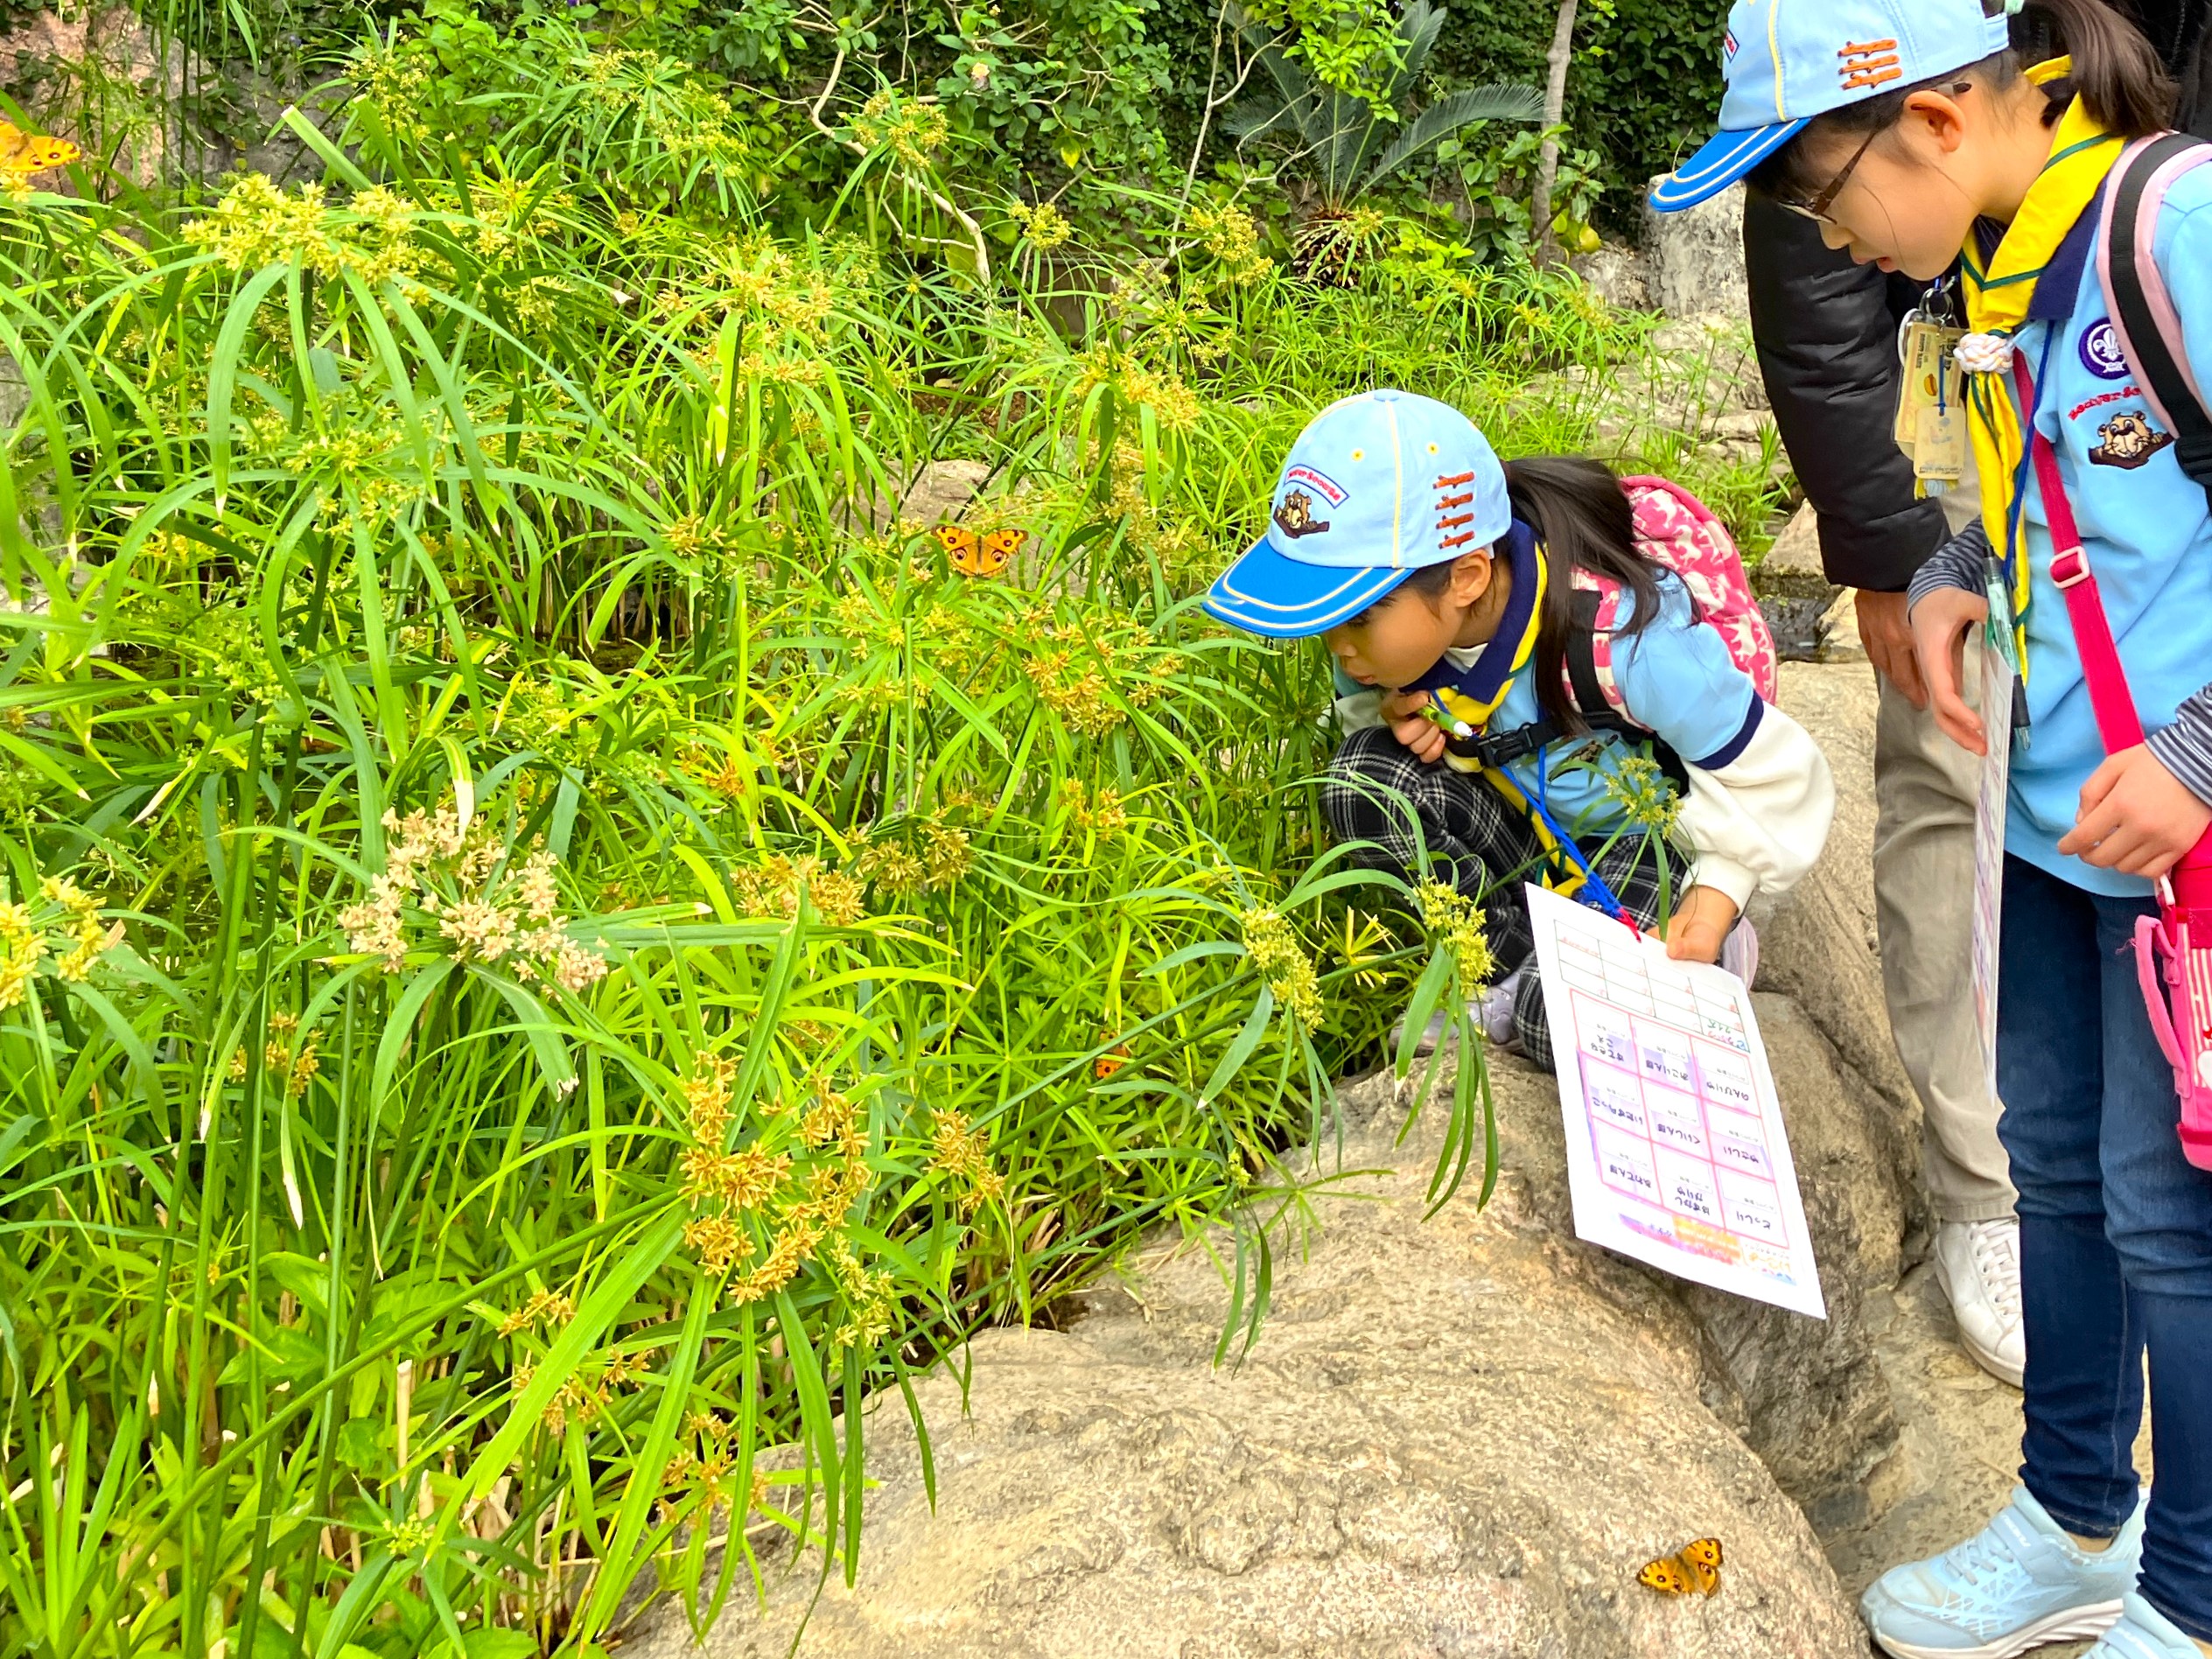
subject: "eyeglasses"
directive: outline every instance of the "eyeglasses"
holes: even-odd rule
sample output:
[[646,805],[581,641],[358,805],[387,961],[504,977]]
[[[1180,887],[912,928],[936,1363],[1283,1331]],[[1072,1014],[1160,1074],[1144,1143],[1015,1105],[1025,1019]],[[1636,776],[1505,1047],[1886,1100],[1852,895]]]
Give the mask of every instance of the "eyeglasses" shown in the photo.
[[1870,131],[1844,166],[1818,194],[1809,201],[1801,201],[1782,197],[1775,197],[1777,205],[1796,214],[1819,223],[1832,224],[1829,217],[1829,210],[1848,184],[1882,129],[1878,128]]
[[[1792,213],[1817,222],[1832,224],[1828,213],[1850,181],[1882,129],[1879,127],[1870,131],[1852,156],[1820,193],[1808,202],[1776,197],[1776,204]],[[1963,80],[1928,89],[1955,97],[1970,90],[1972,82]]]

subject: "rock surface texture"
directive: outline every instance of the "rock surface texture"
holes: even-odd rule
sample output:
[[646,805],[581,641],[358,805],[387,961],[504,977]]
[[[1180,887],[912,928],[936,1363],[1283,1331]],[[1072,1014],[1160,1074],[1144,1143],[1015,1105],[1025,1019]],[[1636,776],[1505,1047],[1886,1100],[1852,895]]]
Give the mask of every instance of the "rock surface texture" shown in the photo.
[[[953,1381],[932,1380],[920,1396],[934,1435],[941,1497],[934,1516],[922,1493],[918,1457],[895,1400],[872,1422],[872,1494],[857,1594],[833,1582],[815,1611],[803,1650],[830,1659],[1244,1659],[1245,1655],[1326,1659],[1842,1659],[1864,1643],[1810,1525],[1740,1437],[1754,1410],[1779,1408],[1817,1436],[1865,1439],[1859,1403],[1823,1387],[1816,1367],[1796,1374],[1833,1404],[1807,1412],[1763,1397],[1782,1377],[1740,1374],[1729,1351],[1756,1318],[1712,1319],[1664,1281],[1572,1241],[1557,1096],[1547,1077],[1502,1066],[1496,1078],[1507,1170],[1487,1211],[1463,1195],[1424,1223],[1423,1194],[1436,1142],[1420,1124],[1402,1146],[1386,1082],[1348,1090],[1345,1169],[1376,1171],[1340,1180],[1303,1258],[1278,1255],[1275,1302],[1258,1345],[1237,1368],[1211,1365],[1225,1300],[1215,1269],[1196,1253],[1142,1260],[1132,1287],[1068,1334],[998,1332],[977,1343],[968,1416]],[[774,1589],[765,1618],[740,1610],[708,1637],[708,1654],[763,1659],[783,1653],[814,1588],[811,1564]],[[1730,1551],[1724,1592],[1712,1600],[1661,1598],[1632,1582],[1645,1558],[1712,1534]],[[675,1619],[630,1650],[668,1659],[689,1649],[690,1633]]]
[[1732,318],[1746,316],[1748,302],[1741,233],[1745,192],[1739,184],[1698,206],[1680,213],[1659,214],[1645,203],[1642,218],[1642,246],[1646,262],[1650,300],[1659,309],[1679,318],[1715,313]]

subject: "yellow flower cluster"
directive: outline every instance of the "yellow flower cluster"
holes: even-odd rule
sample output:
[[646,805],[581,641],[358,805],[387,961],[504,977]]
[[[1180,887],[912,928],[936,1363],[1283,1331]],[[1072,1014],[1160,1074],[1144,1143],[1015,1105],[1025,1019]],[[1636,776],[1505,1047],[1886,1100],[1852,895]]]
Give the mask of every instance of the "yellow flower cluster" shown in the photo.
[[856,926],[865,915],[864,880],[830,869],[811,854],[795,858],[775,854],[760,865],[733,872],[729,884],[740,912],[752,917],[796,918],[802,888],[823,921],[833,927]]
[[888,149],[910,168],[926,169],[932,156],[943,145],[948,135],[948,122],[943,111],[933,104],[900,95],[886,87],[871,96],[852,124],[853,137],[869,151]]
[[780,1109],[762,1110],[763,1134],[744,1147],[729,1151],[726,1134],[734,1113],[731,1089],[735,1067],[722,1056],[702,1056],[684,1088],[691,1144],[680,1158],[683,1199],[699,1212],[684,1223],[683,1240],[710,1273],[724,1274],[760,1256],[760,1233],[767,1238],[766,1256],[729,1282],[727,1299],[740,1305],[766,1297],[788,1284],[844,1220],[869,1183],[865,1138],[856,1107],[847,1097],[822,1087],[795,1129],[796,1144],[830,1157],[801,1165],[788,1144],[771,1145],[769,1133],[791,1136],[790,1120]]
[[1128,825],[1128,813],[1118,793],[1102,786],[1088,791],[1080,779],[1065,780],[1060,788],[1060,803],[1076,830],[1105,841],[1122,833]]
[[1429,882],[1420,886],[1418,899],[1424,925],[1432,939],[1447,946],[1454,954],[1458,992],[1463,1000],[1471,1000],[1480,993],[1492,976],[1493,964],[1487,939],[1484,912],[1465,895],[1443,883]]
[[564,1324],[574,1317],[573,1299],[565,1293],[541,1289],[533,1292],[522,1306],[506,1315],[498,1327],[498,1334],[504,1339],[527,1328],[542,1325],[550,1328]]
[[1678,822],[1682,802],[1671,782],[1656,761],[1647,756],[1636,755],[1623,759],[1602,778],[1605,794],[1630,824],[1663,838],[1672,835]]
[[960,1214],[965,1218],[984,1204],[1004,1200],[1005,1180],[990,1163],[988,1134],[972,1126],[970,1117],[955,1109],[944,1108],[933,1114],[931,1168],[966,1183],[956,1201]]
[[1200,247],[1216,267],[1215,285],[1241,288],[1250,287],[1272,271],[1273,263],[1261,249],[1258,230],[1250,212],[1232,203],[1214,204],[1201,203],[1192,206],[1186,221]]
[[1011,217],[1020,226],[1026,239],[1032,248],[1040,251],[1048,251],[1065,245],[1074,239],[1074,225],[1054,203],[1047,201],[1032,205],[1016,200],[1008,209]]
[[969,833],[933,816],[920,826],[918,848],[894,837],[869,842],[855,865],[856,874],[887,895],[906,896],[926,891],[941,892],[956,886],[973,866],[973,852]]
[[[311,1032],[295,1053],[291,1040],[298,1032],[298,1017],[285,1011],[269,1016],[270,1040],[264,1046],[262,1059],[265,1071],[272,1077],[283,1080],[287,1095],[299,1099],[320,1068],[318,1034]],[[243,1076],[243,1054],[234,1056],[234,1076]]]
[[1319,1028],[1326,1017],[1316,970],[1290,921],[1273,908],[1260,907],[1246,912],[1242,919],[1245,946],[1251,961],[1265,978],[1279,1004],[1309,1030]]
[[340,207],[329,204],[322,184],[309,182],[290,195],[263,173],[248,173],[238,178],[205,218],[186,223],[182,233],[186,241],[214,254],[228,270],[236,272],[290,263],[330,277],[350,272],[372,284],[410,277],[425,257],[409,233],[411,211],[400,197],[382,187],[362,192],[369,200]]
[[[41,886],[41,903],[36,907],[0,899],[0,1010],[25,1003],[32,983],[41,971],[48,971],[66,982],[88,980],[94,962],[122,942],[125,928],[121,921],[103,926],[100,919],[102,898],[84,892],[71,877],[47,878]],[[50,969],[46,966],[49,955],[54,959]]]
[[573,995],[588,990],[609,972],[605,956],[570,938],[560,910],[555,858],[541,844],[518,864],[507,864],[508,852],[487,822],[480,818],[464,832],[456,808],[448,806],[433,815],[387,813],[382,824],[389,836],[384,872],[372,878],[368,897],[340,911],[352,951],[378,959],[387,973],[403,972],[410,947],[433,937],[410,925],[416,916],[430,921],[460,961],[503,964],[524,982],[549,983]]

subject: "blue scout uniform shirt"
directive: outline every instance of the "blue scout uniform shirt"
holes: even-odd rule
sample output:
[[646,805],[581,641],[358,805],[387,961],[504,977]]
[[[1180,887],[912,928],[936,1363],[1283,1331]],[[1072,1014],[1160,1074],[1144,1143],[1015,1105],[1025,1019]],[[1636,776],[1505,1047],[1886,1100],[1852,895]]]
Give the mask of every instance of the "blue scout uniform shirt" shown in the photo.
[[[1631,718],[1665,739],[1690,766],[1717,772],[1741,755],[1758,731],[1766,705],[1748,676],[1736,666],[1718,633],[1696,620],[1689,593],[1676,577],[1662,574],[1661,615],[1642,634],[1612,641],[1613,672]],[[1622,759],[1642,752],[1611,732],[1593,732],[1559,742],[1501,768],[1523,794],[1544,803],[1556,821],[1578,839],[1601,840],[1625,825],[1625,816],[1605,787]],[[1473,653],[1452,653],[1476,701],[1489,702],[1500,680],[1513,676],[1486,730],[1502,735],[1544,718],[1536,696],[1534,663],[1514,673],[1536,586],[1535,542],[1519,525],[1503,544],[1512,561],[1514,590],[1496,637]],[[1335,685],[1340,700],[1372,693],[1346,676],[1338,667]]]
[[[2036,426],[2052,443],[2146,734],[2173,724],[2178,706],[2212,680],[2212,503],[2174,458],[2172,436],[2155,424],[2118,348],[2094,256],[2101,209],[2090,209],[2044,274],[2016,342],[2037,375]],[[2026,624],[2028,732],[2012,751],[2006,850],[2073,885],[2104,894],[2135,897],[2149,893],[2149,883],[2058,854],[2057,844],[2076,824],[2081,788],[2104,757],[2063,597],[2050,577],[2054,547],[2032,466],[2020,494],[2032,585]],[[2188,356],[2204,385],[2212,381],[2212,168],[2186,173],[2172,190],[2155,229],[2154,256],[2182,319]]]

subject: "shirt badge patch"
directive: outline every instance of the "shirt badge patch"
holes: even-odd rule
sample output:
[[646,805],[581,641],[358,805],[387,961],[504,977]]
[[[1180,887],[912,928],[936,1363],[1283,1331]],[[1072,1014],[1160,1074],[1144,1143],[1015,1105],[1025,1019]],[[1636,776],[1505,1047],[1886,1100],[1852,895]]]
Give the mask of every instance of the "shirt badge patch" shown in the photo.
[[1287,536],[1294,539],[1327,532],[1331,528],[1329,521],[1314,518],[1312,498],[1302,489],[1292,489],[1284,497],[1273,514],[1274,523]]
[[2102,379],[2117,380],[2125,379],[2129,372],[2127,361],[2114,325],[2108,319],[2098,322],[2083,335],[2079,349],[2082,360],[2090,372]]
[[2115,416],[2097,429],[2102,443],[2088,453],[2095,464],[2130,470],[2140,468],[2175,441],[2173,436],[2153,428],[2145,412],[2131,411]]

